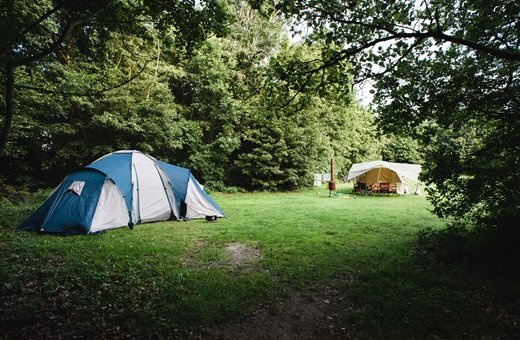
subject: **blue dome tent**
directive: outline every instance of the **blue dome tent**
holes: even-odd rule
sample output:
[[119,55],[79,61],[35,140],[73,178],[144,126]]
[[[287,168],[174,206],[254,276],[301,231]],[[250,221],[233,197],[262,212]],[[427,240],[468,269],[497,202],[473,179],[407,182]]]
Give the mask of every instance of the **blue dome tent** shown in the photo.
[[204,218],[208,216],[224,217],[223,212],[204,190],[188,169],[165,163],[138,151],[124,150],[105,155],[84,168],[69,174],[50,196],[18,229],[23,230],[69,234],[92,233],[128,225],[132,227],[136,224],[174,219]]
[[207,192],[205,192],[200,184],[195,178],[189,169],[173,165],[161,161],[157,161],[168,176],[174,189],[175,197],[178,203],[178,208],[180,212],[180,216],[187,219],[204,218],[207,216],[211,216],[224,217],[224,213],[210,196]]

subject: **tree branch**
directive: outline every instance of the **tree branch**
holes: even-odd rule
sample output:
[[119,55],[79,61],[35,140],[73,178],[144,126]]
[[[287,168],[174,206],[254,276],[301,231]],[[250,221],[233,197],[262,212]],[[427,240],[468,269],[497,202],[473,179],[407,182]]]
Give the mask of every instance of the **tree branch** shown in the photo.
[[[432,22],[435,22],[435,27],[431,27],[428,31],[419,32],[412,27],[400,26],[394,23],[382,20],[367,13],[356,10],[351,10],[364,18],[369,17],[374,21],[372,23],[361,21],[355,18],[347,20],[341,17],[334,12],[327,12],[324,8],[317,6],[310,6],[308,7],[316,12],[314,19],[319,19],[325,21],[331,21],[339,23],[339,24],[357,26],[389,34],[388,36],[375,39],[358,48],[353,50],[355,54],[377,43],[385,41],[412,38],[430,38],[442,40],[464,46],[479,52],[483,52],[502,59],[513,61],[520,61],[520,54],[518,51],[498,48],[444,33],[438,8],[433,13],[426,0],[422,2],[426,6],[426,11]],[[405,31],[397,32],[389,27],[400,27]]]
[[405,53],[402,54],[390,67],[385,69],[384,71],[380,72],[374,74],[370,73],[366,76],[360,79],[355,81],[353,84],[354,85],[361,83],[369,79],[378,77],[383,75],[391,71],[405,58],[411,53],[413,49],[421,43],[424,39],[418,39],[415,43],[410,46]]
[[483,52],[502,59],[513,61],[520,61],[520,53],[518,52],[501,49],[496,48],[484,45],[478,43],[454,36],[448,35],[442,32],[429,32],[429,37],[430,37],[450,42],[468,47],[477,51]]
[[61,46],[71,32],[75,27],[84,23],[90,19],[104,10],[110,5],[112,1],[108,1],[95,11],[87,16],[68,21],[64,26],[62,32],[52,44],[38,52],[30,56],[17,60],[13,60],[13,66],[16,67],[22,65],[26,65],[30,63],[43,58],[53,52]]
[[100,90],[91,95],[92,96],[97,96],[103,93],[116,89],[125,85],[129,83],[135,79],[140,76],[150,62],[152,60],[150,60],[145,63],[145,64],[135,75],[126,80],[115,86]]
[[388,41],[415,38],[421,40],[432,38],[438,39],[468,47],[477,51],[480,51],[504,59],[514,61],[520,61],[520,53],[516,52],[499,49],[479,44],[460,38],[448,35],[441,32],[428,32],[419,32],[399,33],[375,39],[365,44],[348,49],[343,50],[336,55],[338,56],[324,63],[320,66],[308,72],[317,72],[324,68],[332,66],[339,62],[357,54],[380,43]]
[[20,84],[16,84],[15,87],[18,88],[27,89],[45,93],[61,95],[69,96],[88,97],[95,97],[105,93],[106,92],[119,88],[129,83],[140,76],[143,73],[150,61],[147,61],[145,64],[136,74],[129,78],[118,84],[92,93],[72,92],[51,90],[44,88],[36,87],[28,85]]
[[278,108],[282,109],[286,107],[295,100],[296,97],[305,89],[307,85],[310,81],[314,73],[308,73],[304,82],[298,89],[292,97],[282,105]]
[[[53,14],[62,8],[66,1],[61,1],[53,8],[49,11],[43,14],[42,16],[32,23],[21,32],[19,33],[15,39],[15,41],[24,36],[48,18]],[[10,43],[9,41],[9,45],[15,42],[11,41]]]
[[396,67],[398,63],[402,60],[417,46],[426,39],[433,38],[451,42],[471,48],[475,50],[487,53],[507,60],[520,61],[520,55],[519,53],[502,50],[478,44],[437,31],[431,31],[427,32],[402,32],[372,40],[362,45],[340,51],[336,56],[324,62],[319,66],[313,69],[306,71],[307,75],[306,79],[296,92],[282,107],[286,107],[295,99],[297,95],[303,91],[311,79],[312,75],[325,69],[333,66],[342,61],[374,46],[382,42],[403,39],[416,38],[417,40],[392,66],[381,74],[385,73]]
[[22,37],[24,36],[56,12],[66,3],[66,1],[62,1],[59,3],[53,8],[49,11],[45,13],[41,16],[35,21],[28,26],[16,36],[14,40],[8,42],[4,47],[0,49],[0,54],[2,54],[9,49],[12,44],[13,44]]

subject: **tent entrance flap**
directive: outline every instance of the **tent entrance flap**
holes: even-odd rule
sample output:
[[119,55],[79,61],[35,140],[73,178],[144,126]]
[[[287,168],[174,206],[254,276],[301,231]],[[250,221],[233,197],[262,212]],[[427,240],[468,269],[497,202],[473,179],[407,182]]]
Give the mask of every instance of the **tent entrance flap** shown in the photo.
[[140,221],[145,222],[167,220],[171,218],[172,212],[170,198],[164,189],[163,181],[160,174],[157,170],[155,162],[146,155],[137,152],[132,159],[135,170],[137,181],[138,198],[139,206],[138,212]]
[[123,196],[119,189],[113,181],[107,178],[102,188],[96,209],[92,221],[89,232],[91,233],[126,225],[129,223],[129,216],[127,207]]
[[204,189],[193,175],[189,169],[169,164],[165,162],[157,161],[166,174],[174,190],[175,197],[178,203],[178,208],[180,217],[189,219],[196,218],[205,218],[205,216],[213,216],[224,217],[224,213],[216,203]]

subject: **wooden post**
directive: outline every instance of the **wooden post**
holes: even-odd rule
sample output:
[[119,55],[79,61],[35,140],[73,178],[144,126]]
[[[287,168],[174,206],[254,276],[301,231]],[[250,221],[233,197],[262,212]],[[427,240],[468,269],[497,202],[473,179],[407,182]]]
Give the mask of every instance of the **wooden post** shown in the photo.
[[329,189],[329,196],[330,198],[332,194],[333,193],[331,192],[336,190],[336,185],[334,181],[334,161],[335,160],[331,159],[331,176],[328,187]]

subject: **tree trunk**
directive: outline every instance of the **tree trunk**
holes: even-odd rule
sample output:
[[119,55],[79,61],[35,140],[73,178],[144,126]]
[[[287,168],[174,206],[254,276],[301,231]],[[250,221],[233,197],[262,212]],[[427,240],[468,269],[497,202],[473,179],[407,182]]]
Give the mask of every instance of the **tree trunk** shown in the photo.
[[5,101],[6,105],[3,127],[0,136],[0,156],[4,153],[7,143],[9,133],[11,129],[13,121],[14,109],[14,85],[15,81],[14,74],[14,67],[12,63],[8,62],[5,67],[6,73]]

